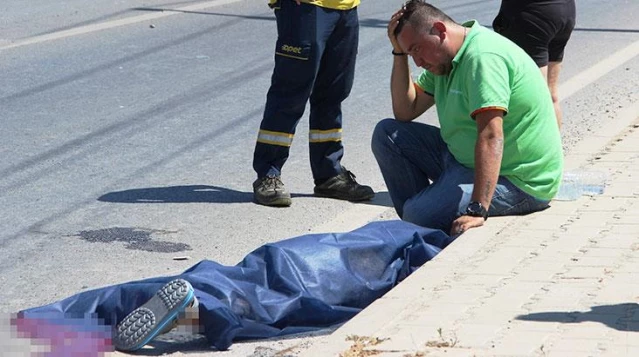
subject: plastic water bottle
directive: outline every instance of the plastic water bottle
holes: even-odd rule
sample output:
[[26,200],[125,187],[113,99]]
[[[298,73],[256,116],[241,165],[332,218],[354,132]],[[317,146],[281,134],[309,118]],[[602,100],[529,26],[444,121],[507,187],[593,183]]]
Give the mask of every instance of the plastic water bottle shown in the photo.
[[579,175],[573,172],[564,172],[560,186],[559,190],[554,199],[562,201],[572,201],[577,199],[581,196],[583,192],[583,188],[579,180]]
[[608,175],[602,171],[582,169],[573,170],[564,172],[558,193],[555,197],[555,200],[568,201],[576,200],[583,195],[598,195],[603,193]]
[[605,187],[606,182],[608,178],[606,172],[600,171],[589,170],[587,171],[583,171],[581,179],[583,192],[584,195],[598,195],[603,194]]

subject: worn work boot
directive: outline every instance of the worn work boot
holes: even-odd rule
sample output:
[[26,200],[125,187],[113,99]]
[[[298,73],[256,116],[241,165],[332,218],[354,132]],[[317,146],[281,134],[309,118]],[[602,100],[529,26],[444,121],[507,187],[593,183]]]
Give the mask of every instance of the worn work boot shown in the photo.
[[315,196],[333,198],[351,201],[363,201],[372,199],[375,194],[371,187],[358,184],[355,180],[355,175],[351,172],[343,168],[343,172],[333,177],[328,179],[324,182],[316,185],[314,189]]
[[257,203],[268,206],[278,206],[283,207],[290,206],[292,202],[290,194],[285,188],[280,176],[264,176],[266,177],[259,178],[253,183],[254,193],[254,198]]

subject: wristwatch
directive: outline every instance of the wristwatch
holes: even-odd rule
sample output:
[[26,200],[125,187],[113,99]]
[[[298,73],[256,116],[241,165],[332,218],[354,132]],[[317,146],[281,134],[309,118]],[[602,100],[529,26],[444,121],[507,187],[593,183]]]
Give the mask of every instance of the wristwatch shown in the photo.
[[478,217],[483,217],[486,221],[488,217],[488,212],[479,201],[473,201],[471,202],[470,202],[466,209],[466,210],[465,214],[469,216]]

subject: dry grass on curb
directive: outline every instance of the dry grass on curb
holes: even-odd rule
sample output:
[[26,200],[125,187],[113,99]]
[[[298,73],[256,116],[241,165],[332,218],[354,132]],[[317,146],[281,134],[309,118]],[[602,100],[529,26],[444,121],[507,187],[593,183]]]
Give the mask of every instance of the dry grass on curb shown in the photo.
[[346,351],[340,354],[340,357],[361,357],[374,356],[379,354],[383,352],[389,352],[376,349],[367,349],[373,346],[376,346],[389,339],[383,339],[375,337],[369,337],[363,336],[351,335],[346,338],[346,341],[352,341],[353,345]]
[[437,331],[439,335],[439,340],[435,341],[430,341],[426,342],[426,347],[447,348],[447,347],[451,348],[456,346],[458,342],[457,336],[453,334],[453,338],[446,338],[443,336],[443,332],[442,328],[438,328]]
[[[385,352],[400,352],[402,351],[371,348],[378,345],[389,339],[385,338],[351,335],[346,338],[346,341],[352,341],[353,343],[348,350],[340,353],[339,357],[364,357],[375,356]],[[452,338],[444,338],[443,330],[438,327],[439,340],[426,342],[425,347],[444,348],[453,348],[459,343],[455,333]],[[426,355],[425,351],[419,351],[403,355],[403,357],[422,357]]]

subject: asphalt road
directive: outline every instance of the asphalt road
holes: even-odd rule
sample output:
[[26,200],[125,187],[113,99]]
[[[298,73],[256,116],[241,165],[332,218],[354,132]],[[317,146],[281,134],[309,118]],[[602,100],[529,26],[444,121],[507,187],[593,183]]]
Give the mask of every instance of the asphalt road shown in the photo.
[[[312,197],[313,183],[308,162],[307,117],[302,118],[283,177],[295,200],[291,208],[275,209],[252,204],[252,153],[272,70],[276,31],[274,17],[264,1],[228,0],[174,2],[155,0],[85,1],[3,0],[0,9],[0,280],[0,314],[51,302],[86,289],[159,275],[177,274],[204,258],[231,265],[262,244],[310,232],[348,230],[377,218],[395,218],[383,181],[369,147],[371,131],[379,119],[392,116],[388,87],[392,59],[386,33],[386,21],[401,2],[384,0],[365,0],[359,9],[361,29],[357,74],[352,94],[344,104],[345,166],[380,193],[372,203],[356,204]],[[639,99],[639,29],[636,24],[639,2],[632,0],[579,0],[577,27],[567,49],[563,74],[564,146],[566,151],[616,118]],[[499,1],[433,1],[457,20],[476,19],[489,26],[498,9]],[[419,120],[435,122],[433,111]]]

